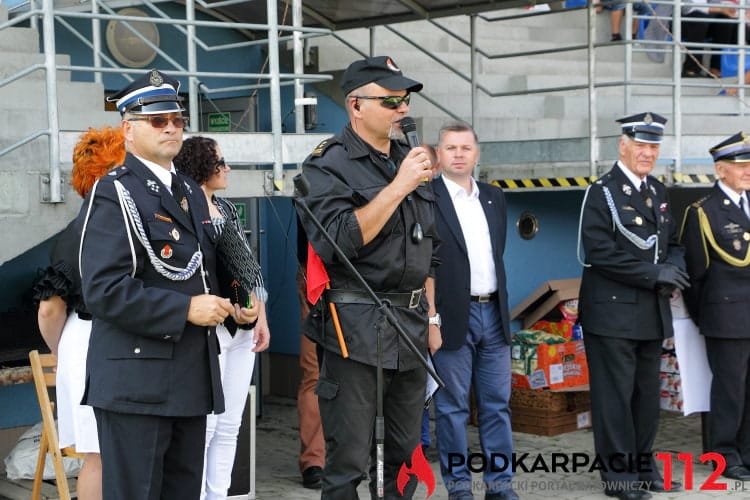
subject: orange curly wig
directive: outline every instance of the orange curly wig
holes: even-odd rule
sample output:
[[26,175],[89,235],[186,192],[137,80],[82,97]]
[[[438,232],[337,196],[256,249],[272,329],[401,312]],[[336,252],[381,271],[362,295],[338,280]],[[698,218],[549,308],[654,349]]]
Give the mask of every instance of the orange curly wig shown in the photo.
[[112,168],[122,164],[126,154],[123,134],[120,128],[106,126],[99,129],[89,128],[87,132],[83,134],[74,148],[73,157],[73,163],[71,183],[74,188],[84,199],[97,179],[108,172]]

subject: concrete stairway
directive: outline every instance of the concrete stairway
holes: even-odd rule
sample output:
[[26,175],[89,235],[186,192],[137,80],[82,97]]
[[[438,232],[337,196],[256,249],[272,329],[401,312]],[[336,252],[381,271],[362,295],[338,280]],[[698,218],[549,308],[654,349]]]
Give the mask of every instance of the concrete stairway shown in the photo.
[[[63,165],[65,203],[56,204],[43,203],[41,197],[41,176],[49,172],[49,150],[47,136],[42,136],[0,157],[0,233],[6,236],[0,248],[0,265],[59,232],[77,213],[80,206],[80,198],[68,185],[70,163]],[[45,76],[44,70],[37,70],[12,83],[0,88],[0,150],[5,148],[32,134],[48,127]],[[119,114],[104,111],[103,88],[100,84],[71,81],[69,71],[57,71],[57,82],[59,122],[62,130],[85,130],[90,126],[116,125],[119,121]],[[0,81],[34,64],[44,62],[39,50],[39,34],[32,28],[12,27],[0,31]],[[8,20],[7,6],[0,4],[0,23]],[[69,56],[57,55],[57,64],[69,64]]]
[[[495,93],[516,92],[520,94],[493,98],[480,91],[478,95],[478,111],[474,124],[482,142],[492,144],[491,148],[483,146],[482,163],[483,172],[492,171],[491,178],[558,175],[562,166],[566,175],[588,175],[589,97],[586,89],[541,93],[523,93],[546,88],[588,84],[588,62],[586,49],[566,52],[499,58],[478,57],[478,84]],[[613,138],[620,132],[614,119],[627,114],[649,109],[672,118],[672,57],[668,54],[664,64],[653,63],[648,57],[642,43],[633,44],[632,73],[628,110],[625,109],[625,87],[620,85],[597,88],[597,132],[600,139],[601,163],[608,168],[616,154]],[[587,10],[572,10],[493,23],[477,19],[476,39],[479,49],[491,55],[587,44]],[[683,86],[681,105],[683,112],[681,158],[695,170],[706,169],[707,147],[742,128],[746,120],[737,114],[743,105],[735,98],[719,95],[719,82],[713,82],[713,87]],[[375,29],[375,53],[390,55],[407,75],[425,83],[423,93],[438,102],[452,113],[468,121],[471,117],[470,84],[386,28]],[[470,53],[468,47],[427,21],[396,24],[394,29],[466,76],[470,75]],[[595,80],[597,84],[625,80],[625,44],[606,44],[595,49]],[[332,37],[311,39],[318,49],[320,71],[338,71],[360,55]],[[421,126],[421,135],[426,142],[436,142],[439,126],[450,118],[446,113],[419,96],[412,99],[411,112]],[[470,37],[469,18],[462,16],[435,20],[442,26],[466,40]],[[370,32],[362,29],[336,33],[364,53],[369,52]],[[596,16],[596,41],[600,43],[609,39],[608,13]],[[485,14],[490,18],[521,14],[523,9],[507,9]],[[677,153],[673,139],[662,148],[662,158],[674,157]],[[566,162],[551,161],[558,147]],[[710,80],[694,79],[684,83],[706,85]],[[528,141],[523,147],[525,154],[519,149],[519,141]]]

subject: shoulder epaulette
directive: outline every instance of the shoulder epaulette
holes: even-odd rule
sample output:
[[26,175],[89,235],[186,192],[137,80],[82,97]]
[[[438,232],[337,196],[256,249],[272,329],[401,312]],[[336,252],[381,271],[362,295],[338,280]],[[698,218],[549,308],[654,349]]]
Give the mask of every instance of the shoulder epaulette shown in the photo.
[[702,198],[698,200],[697,200],[691,204],[692,207],[697,208],[701,206],[710,196],[711,195],[707,195]]
[[320,142],[314,149],[311,153],[311,157],[318,157],[322,156],[327,149],[334,144],[340,143],[336,137],[331,137]]
[[108,176],[115,178],[119,178],[120,177],[129,171],[128,167],[124,165],[121,165],[121,166],[114,168],[107,173],[107,177]]
[[596,184],[604,184],[604,183],[609,181],[611,177],[612,177],[611,172],[607,172],[594,182]]

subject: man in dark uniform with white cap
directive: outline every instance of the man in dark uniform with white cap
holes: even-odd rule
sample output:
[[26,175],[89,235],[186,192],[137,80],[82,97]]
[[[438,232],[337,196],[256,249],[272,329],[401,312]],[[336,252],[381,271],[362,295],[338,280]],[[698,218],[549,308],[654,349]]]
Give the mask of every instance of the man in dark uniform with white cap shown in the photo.
[[[350,122],[338,135],[322,142],[304,162],[303,172],[311,187],[304,200],[376,293],[391,303],[391,309],[404,330],[423,355],[427,352],[428,306],[424,288],[435,264],[434,197],[427,182],[432,176],[431,163],[424,147],[409,148],[404,143],[399,121],[408,113],[410,93],[422,90],[422,84],[405,77],[391,58],[383,56],[354,61],[346,70],[341,81]],[[336,258],[332,247],[300,209],[300,215],[308,240],[325,265],[331,285],[309,315],[304,333],[318,344],[320,375],[316,388],[326,444],[326,461],[322,481],[322,499],[357,499],[356,489],[369,462],[371,495],[376,496],[376,460],[373,433],[376,410],[377,323],[384,317],[348,269]],[[411,457],[420,442],[420,429],[425,393],[426,372],[387,320],[383,326],[384,412],[384,498],[402,498],[396,479],[402,463],[412,464]],[[332,303],[338,311],[342,335],[339,339],[327,306]],[[413,480],[403,489],[403,499],[412,497],[417,482]],[[307,260],[308,278],[314,264]]]
[[685,247],[687,267],[692,287],[684,293],[688,310],[705,338],[707,355],[713,376],[711,387],[711,411],[709,421],[708,450],[722,454],[726,461],[725,477],[750,482],[750,223],[747,192],[750,188],[750,139],[744,132],[740,132],[711,148],[718,180],[710,194],[687,208],[682,241]]
[[154,69],[111,97],[121,114],[127,152],[125,163],[102,178],[91,192],[80,213],[84,230],[80,256],[84,300],[94,317],[88,355],[86,385],[83,402],[95,408],[103,468],[103,498],[110,500],[195,499],[200,496],[207,413],[224,411],[214,327],[231,313],[241,323],[251,322],[256,314],[216,295],[214,237],[205,197],[199,187],[190,179],[176,172],[171,162],[182,146],[183,128],[187,122],[178,95],[179,82]]
[[[580,229],[585,258],[579,304],[579,320],[582,326],[590,374],[593,425],[596,453],[608,468],[601,473],[606,495],[628,500],[650,498],[648,491],[663,491],[665,486],[652,455],[652,448],[658,427],[660,395],[659,371],[662,340],[673,335],[670,296],[673,290],[687,286],[683,250],[677,243],[678,228],[670,212],[665,186],[650,174],[658,157],[666,119],[654,113],[644,113],[620,119],[622,134],[619,141],[619,159],[612,169],[589,188],[584,199]],[[681,486],[672,480],[671,489]]]

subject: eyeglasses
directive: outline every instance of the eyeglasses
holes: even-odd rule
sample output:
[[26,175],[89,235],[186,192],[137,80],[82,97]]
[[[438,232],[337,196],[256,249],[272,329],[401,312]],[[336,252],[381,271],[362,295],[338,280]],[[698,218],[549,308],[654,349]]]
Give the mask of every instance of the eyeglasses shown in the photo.
[[356,95],[351,97],[356,99],[381,100],[381,106],[390,109],[397,109],[402,103],[409,104],[410,100],[410,94],[407,94],[403,96],[362,96]]
[[163,116],[148,116],[144,117],[131,118],[127,121],[148,121],[152,127],[159,129],[165,128],[171,120],[172,124],[177,128],[183,128],[189,124],[189,117],[183,116],[179,116],[170,118]]
[[224,156],[216,161],[215,166],[217,172],[221,170],[222,169],[229,167],[228,166],[225,161]]

